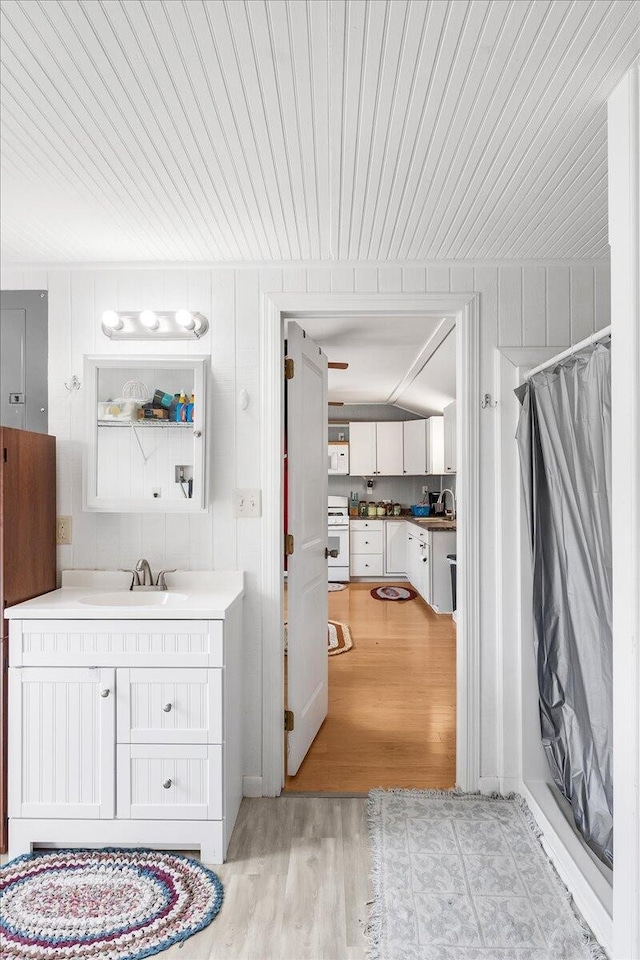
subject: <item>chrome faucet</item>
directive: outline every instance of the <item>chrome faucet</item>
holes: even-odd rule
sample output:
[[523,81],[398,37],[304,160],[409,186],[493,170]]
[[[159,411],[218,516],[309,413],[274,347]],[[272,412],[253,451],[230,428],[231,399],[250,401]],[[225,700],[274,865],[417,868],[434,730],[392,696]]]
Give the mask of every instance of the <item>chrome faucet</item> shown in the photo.
[[455,495],[452,489],[448,488],[444,488],[440,493],[438,500],[438,504],[444,502],[446,510],[446,500],[443,496],[447,493],[451,494],[452,504],[452,511],[451,515],[454,519],[456,515],[456,502]]
[[[142,558],[136,563],[135,570],[138,575],[138,582],[142,587],[153,586],[153,577],[149,562],[146,559]],[[142,574],[142,579],[140,579],[140,574]]]

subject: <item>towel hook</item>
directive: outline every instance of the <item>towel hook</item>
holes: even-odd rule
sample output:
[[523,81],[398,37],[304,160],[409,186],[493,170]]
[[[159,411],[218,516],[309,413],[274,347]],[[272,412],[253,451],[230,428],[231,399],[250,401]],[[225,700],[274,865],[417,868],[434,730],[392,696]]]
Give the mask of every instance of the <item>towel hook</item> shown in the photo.
[[74,390],[81,390],[81,382],[77,376],[74,374],[69,382],[65,381],[64,385],[67,391],[71,392]]

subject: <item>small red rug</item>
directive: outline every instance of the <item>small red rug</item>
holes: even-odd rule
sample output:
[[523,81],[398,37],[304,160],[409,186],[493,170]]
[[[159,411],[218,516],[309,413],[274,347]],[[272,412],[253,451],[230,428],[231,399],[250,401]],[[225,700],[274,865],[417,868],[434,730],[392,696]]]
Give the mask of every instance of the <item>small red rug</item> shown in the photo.
[[406,601],[415,599],[419,595],[414,590],[400,586],[389,585],[391,586],[382,586],[375,588],[370,591],[371,595],[374,599],[388,601]]

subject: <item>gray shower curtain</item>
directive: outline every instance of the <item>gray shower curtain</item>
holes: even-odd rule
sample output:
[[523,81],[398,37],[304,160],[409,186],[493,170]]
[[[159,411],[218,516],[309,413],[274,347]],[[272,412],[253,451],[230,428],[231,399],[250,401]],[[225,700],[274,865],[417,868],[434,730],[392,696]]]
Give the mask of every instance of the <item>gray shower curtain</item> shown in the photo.
[[533,610],[542,741],[555,783],[572,806],[575,821],[586,842],[609,867],[613,863],[612,714],[612,594],[610,344],[598,343],[535,375],[516,391],[521,407],[517,436],[531,543],[533,568]]

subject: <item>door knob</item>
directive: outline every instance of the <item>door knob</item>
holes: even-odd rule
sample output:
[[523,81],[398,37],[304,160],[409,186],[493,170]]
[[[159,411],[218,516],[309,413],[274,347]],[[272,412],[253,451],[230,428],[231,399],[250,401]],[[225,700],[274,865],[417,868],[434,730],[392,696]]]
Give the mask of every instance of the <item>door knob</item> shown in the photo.
[[329,549],[327,546],[325,549],[325,558],[330,558],[328,557],[337,558],[338,556],[338,549]]

